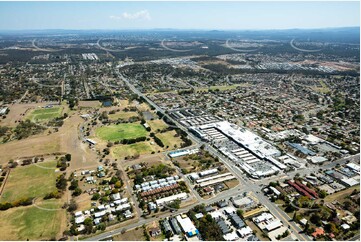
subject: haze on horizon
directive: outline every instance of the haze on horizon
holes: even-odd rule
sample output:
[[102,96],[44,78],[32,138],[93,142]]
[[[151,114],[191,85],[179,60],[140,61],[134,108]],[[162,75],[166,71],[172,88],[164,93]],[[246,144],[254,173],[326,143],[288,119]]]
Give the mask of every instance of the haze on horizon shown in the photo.
[[77,30],[98,29],[116,30],[137,29],[159,29],[163,28],[184,29],[251,30],[270,29],[292,29],[297,28],[304,29],[350,27],[359,27],[360,19],[360,2],[342,2],[337,2],[0,2],[0,30],[69,29]]

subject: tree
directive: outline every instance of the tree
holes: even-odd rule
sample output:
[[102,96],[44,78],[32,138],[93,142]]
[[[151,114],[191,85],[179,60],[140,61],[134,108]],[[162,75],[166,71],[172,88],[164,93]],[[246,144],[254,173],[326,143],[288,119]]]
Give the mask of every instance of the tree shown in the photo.
[[319,197],[321,198],[325,198],[327,196],[327,192],[325,190],[321,190],[319,193]]
[[121,181],[117,181],[114,185],[115,188],[121,188],[122,184]]
[[67,180],[65,178],[65,174],[63,174],[59,176],[58,177],[56,181],[56,186],[59,190],[63,190],[64,191],[66,189],[67,185]]
[[106,227],[105,223],[100,223],[97,227],[98,230],[104,231],[106,228]]
[[67,161],[71,161],[71,154],[66,154],[65,157]]
[[244,211],[240,209],[237,210],[237,215],[242,218],[243,218]]
[[310,221],[314,224],[318,226],[321,226],[321,217],[318,212],[314,213],[313,213],[310,218]]
[[69,186],[69,190],[76,190],[74,189],[78,188],[79,184],[78,186],[78,180],[74,179],[71,181],[71,185]]
[[95,195],[94,193],[91,199],[92,200],[98,200],[100,198],[100,194],[99,193],[95,193]]
[[71,212],[75,211],[78,207],[78,206],[74,199],[71,199],[69,204],[68,207],[68,211]]
[[90,218],[86,218],[84,221],[84,225],[92,225],[93,223],[92,219]]

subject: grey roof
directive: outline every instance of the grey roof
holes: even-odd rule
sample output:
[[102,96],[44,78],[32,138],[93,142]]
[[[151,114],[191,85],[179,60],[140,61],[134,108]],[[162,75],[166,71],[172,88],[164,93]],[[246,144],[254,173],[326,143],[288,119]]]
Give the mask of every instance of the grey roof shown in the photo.
[[206,206],[205,209],[206,212],[210,212],[216,210],[211,206]]
[[223,219],[219,219],[218,221],[217,219],[217,223],[220,228],[221,229],[223,234],[226,234],[230,232],[231,231],[230,229]]
[[230,217],[232,223],[235,227],[240,228],[244,227],[246,226],[243,220],[236,214],[232,214]]
[[164,221],[163,219],[162,225],[164,229],[166,232],[169,231],[173,232],[169,223],[167,219],[165,219]]
[[225,201],[220,201],[216,204],[221,208],[228,206],[228,203]]
[[259,241],[258,237],[254,236],[256,235],[252,235],[248,237],[247,240],[248,241]]
[[177,218],[174,218],[170,219],[170,222],[173,229],[176,234],[180,234],[182,232],[180,228],[176,219]]

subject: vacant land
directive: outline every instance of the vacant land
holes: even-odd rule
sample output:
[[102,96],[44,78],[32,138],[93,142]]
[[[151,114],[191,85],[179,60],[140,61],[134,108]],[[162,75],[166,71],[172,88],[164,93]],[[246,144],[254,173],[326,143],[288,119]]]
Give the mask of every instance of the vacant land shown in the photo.
[[181,157],[179,157],[172,160],[174,160],[174,164],[180,168],[184,174],[191,172],[198,172],[200,171],[218,167],[221,163],[207,152],[202,151],[198,153]]
[[78,107],[83,108],[97,108],[101,107],[101,103],[98,101],[79,101],[78,106]]
[[[12,208],[5,211],[0,211],[0,236],[1,240],[41,240],[59,239],[65,218],[65,210],[44,210],[32,205],[31,206]],[[37,205],[42,208],[49,209],[59,209],[63,203],[59,200],[50,200],[41,202]]]
[[29,119],[33,122],[38,122],[47,121],[61,116],[62,111],[62,107],[53,107],[51,108],[42,108],[36,109],[31,112],[27,118],[28,119]]
[[122,119],[123,120],[127,120],[132,117],[137,117],[138,115],[138,113],[136,112],[124,112],[123,111],[113,114],[109,114],[109,119],[114,120]]
[[55,171],[56,164],[55,160],[50,162],[44,162],[21,167],[19,166],[12,170],[6,183],[5,186],[4,192],[0,198],[0,202],[12,202],[22,198],[35,197],[42,197],[46,194],[55,190],[55,184],[56,176],[58,175]]
[[154,132],[160,130],[162,130],[168,127],[168,126],[163,120],[159,120],[160,119],[156,120],[148,120],[147,122],[149,125],[153,133]]
[[[78,206],[77,210],[81,210],[82,211],[86,210],[91,209],[91,196],[88,194],[86,193],[84,193],[77,197],[75,197],[75,200]],[[85,188],[83,187],[79,187],[83,190],[85,190]]]
[[34,136],[21,140],[12,141],[4,144],[0,144],[0,153],[1,155],[0,164],[6,164],[11,159],[17,160],[17,158],[43,155],[50,154],[57,152],[68,153],[72,154],[72,161],[70,165],[72,169],[87,168],[91,166],[97,167],[96,153],[89,149],[87,144],[80,142],[78,136],[78,125],[84,121],[79,115],[75,114],[64,120],[64,125],[59,128],[59,132],[56,132],[49,135],[45,134]]
[[114,146],[111,150],[113,157],[118,158],[123,158],[129,156],[140,155],[145,154],[149,154],[154,151],[155,152],[160,149],[162,149],[155,144],[153,144],[153,145],[146,141],[144,142],[140,142],[128,145],[122,145]]
[[149,111],[150,109],[149,105],[145,103],[140,103],[142,104],[137,105],[137,109],[141,112],[145,111]]
[[104,126],[96,129],[95,134],[100,138],[107,141],[116,141],[126,139],[132,139],[145,136],[147,135],[147,131],[145,129],[141,124],[137,123],[125,123],[123,124]]
[[58,133],[54,133],[50,135],[46,135],[30,137],[26,139],[13,141],[0,145],[0,153],[2,157],[0,164],[5,164],[11,159],[15,159],[20,157],[29,156],[34,156],[44,154],[48,154],[60,151],[60,138]]
[[176,131],[174,130],[162,133],[155,134],[160,139],[167,148],[168,145],[171,149],[172,148],[180,147],[180,145],[182,142],[181,138],[179,137],[175,137],[176,133]]
[[144,233],[144,229],[142,228],[137,228],[125,232],[125,233],[114,236],[113,239],[115,241],[143,241],[145,240]]
[[334,193],[331,195],[326,196],[325,201],[326,202],[332,202],[336,200],[340,201],[341,200],[345,199],[348,196],[356,189],[356,190],[360,190],[360,185],[355,185],[357,186],[350,187],[347,189]]

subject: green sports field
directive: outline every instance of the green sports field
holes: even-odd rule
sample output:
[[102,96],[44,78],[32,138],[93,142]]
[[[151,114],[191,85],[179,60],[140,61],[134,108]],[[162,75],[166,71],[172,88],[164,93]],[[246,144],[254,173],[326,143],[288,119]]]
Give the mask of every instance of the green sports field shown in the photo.
[[65,215],[65,210],[43,210],[41,208],[50,209],[60,209],[63,203],[61,200],[50,200],[35,203],[40,207],[40,209],[34,205],[22,207],[12,208],[5,211],[0,211],[0,236],[1,240],[41,240],[49,240],[56,237],[61,231],[61,223],[62,219]]
[[140,142],[128,145],[120,145],[113,147],[111,151],[113,156],[114,157],[119,158],[123,158],[127,156],[132,156],[136,155],[149,154],[153,151],[155,152],[159,149],[160,150],[161,148],[155,144],[150,144],[150,143],[146,141],[144,142]]
[[62,112],[62,107],[54,107],[50,108],[39,108],[34,110],[29,114],[28,119],[29,119],[34,122],[38,122],[47,121],[61,116]]
[[55,172],[56,166],[55,160],[50,162],[44,162],[30,165],[26,166],[19,166],[14,169],[12,169],[5,186],[3,194],[1,195],[0,202],[12,202],[23,198],[34,197],[42,197],[48,193],[54,191],[56,188],[55,184],[58,173]]
[[143,126],[139,123],[124,123],[122,124],[105,126],[97,128],[95,132],[96,136],[106,141],[116,141],[126,139],[130,139],[147,136],[147,132]]

